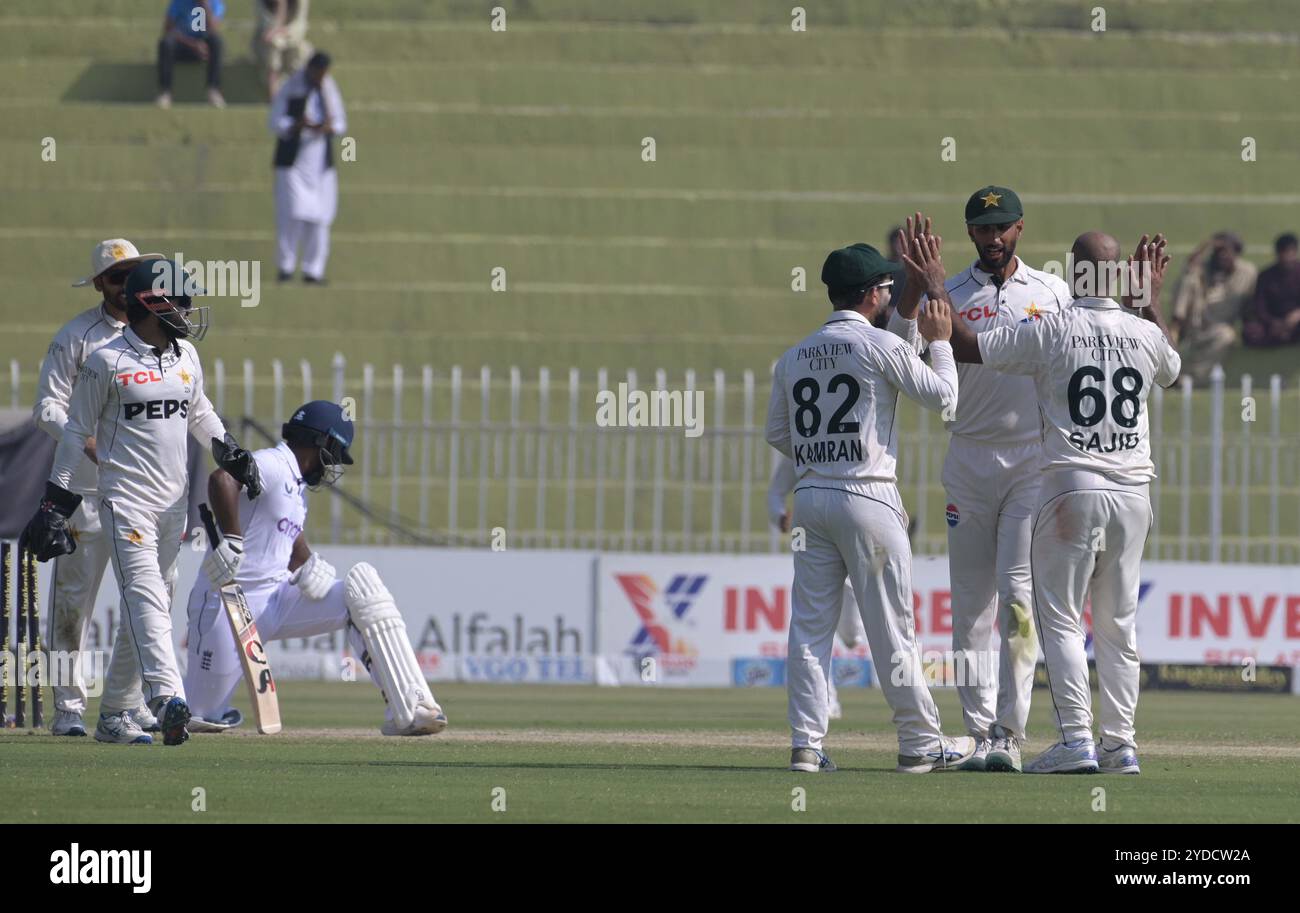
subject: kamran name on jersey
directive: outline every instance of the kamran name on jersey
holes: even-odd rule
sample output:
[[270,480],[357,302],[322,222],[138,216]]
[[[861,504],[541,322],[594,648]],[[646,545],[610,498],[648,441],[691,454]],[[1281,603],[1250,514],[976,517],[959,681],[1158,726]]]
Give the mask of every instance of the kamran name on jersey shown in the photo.
[[836,368],[835,356],[851,354],[853,346],[849,343],[826,343],[818,345],[798,347],[797,360],[802,361],[808,361],[810,370],[824,370]]
[[807,444],[797,444],[793,447],[796,466],[801,466],[813,463],[821,464],[840,461],[863,462],[863,455],[861,442],[857,438],[839,441],[821,440]]
[[1108,441],[1103,442],[1101,434],[1095,432],[1089,435],[1074,430],[1070,435],[1070,440],[1073,446],[1083,452],[1110,453],[1137,448],[1139,441],[1139,434],[1135,432],[1119,433],[1110,433]]

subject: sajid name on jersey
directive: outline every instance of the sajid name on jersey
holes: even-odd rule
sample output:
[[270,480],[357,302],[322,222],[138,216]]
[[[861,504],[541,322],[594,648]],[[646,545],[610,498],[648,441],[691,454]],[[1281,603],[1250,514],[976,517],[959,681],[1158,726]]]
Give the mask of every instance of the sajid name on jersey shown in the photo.
[[861,442],[856,439],[836,441],[822,440],[807,444],[796,444],[793,449],[796,467],[814,463],[819,464],[842,461],[863,462],[863,454]]
[[1109,441],[1103,444],[1101,433],[1094,433],[1087,435],[1076,430],[1070,433],[1070,443],[1082,452],[1109,453],[1134,449],[1139,445],[1140,436],[1137,432],[1117,433],[1112,432],[1109,436]]

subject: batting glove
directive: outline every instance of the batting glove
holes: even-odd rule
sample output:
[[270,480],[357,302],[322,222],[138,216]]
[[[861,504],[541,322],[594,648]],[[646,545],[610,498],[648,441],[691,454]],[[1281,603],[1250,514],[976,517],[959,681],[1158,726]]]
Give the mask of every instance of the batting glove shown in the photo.
[[308,559],[290,578],[290,582],[298,586],[305,596],[314,601],[319,601],[325,597],[334,583],[337,575],[335,568],[316,552],[312,552]]
[[213,588],[218,589],[235,581],[238,571],[243,559],[243,536],[223,535],[222,539],[205,558],[202,564],[202,570],[208,578]]

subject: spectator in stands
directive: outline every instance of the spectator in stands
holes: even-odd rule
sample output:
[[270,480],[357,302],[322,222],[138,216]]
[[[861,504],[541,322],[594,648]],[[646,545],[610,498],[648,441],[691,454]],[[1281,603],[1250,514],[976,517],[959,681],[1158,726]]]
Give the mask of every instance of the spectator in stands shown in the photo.
[[1259,273],[1253,299],[1243,318],[1243,340],[1247,346],[1264,347],[1300,343],[1300,241],[1294,233],[1284,233],[1275,240],[1276,263]]
[[252,52],[267,86],[267,98],[272,101],[282,81],[303,66],[313,53],[313,49],[307,38],[309,0],[255,0],[256,6],[255,28],[252,40]]
[[1257,270],[1254,265],[1240,258],[1243,248],[1241,238],[1232,232],[1221,231],[1197,247],[1190,256],[1176,289],[1170,331],[1183,359],[1183,372],[1199,383],[1205,381],[1214,365],[1220,362],[1224,354],[1237,340],[1236,324],[1254,292]]
[[326,53],[318,51],[279,88],[270,108],[269,127],[277,139],[274,157],[279,282],[289,281],[296,269],[300,245],[303,282],[322,285],[329,251],[329,231],[336,214],[338,189],[332,138],[346,132],[346,118],[342,97],[329,71],[331,60]]
[[171,107],[172,97],[173,70],[176,60],[191,61],[207,61],[207,96],[210,103],[217,108],[224,108],[226,103],[220,89],[222,49],[221,22],[224,15],[224,0],[170,0],[165,16],[157,54],[160,91],[157,101],[158,106],[165,109]]

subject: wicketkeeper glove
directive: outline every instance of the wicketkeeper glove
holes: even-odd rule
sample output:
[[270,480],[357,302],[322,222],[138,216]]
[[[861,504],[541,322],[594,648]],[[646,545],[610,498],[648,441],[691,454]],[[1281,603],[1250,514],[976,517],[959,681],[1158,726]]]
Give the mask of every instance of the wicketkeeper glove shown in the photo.
[[38,561],[43,562],[59,556],[74,553],[77,546],[68,526],[68,520],[81,503],[82,497],[64,489],[52,482],[47,482],[45,495],[36,513],[27,526],[23,534],[27,547],[36,553]]
[[223,439],[212,438],[212,451],[214,459],[220,468],[228,473],[246,489],[250,501],[255,499],[262,493],[262,486],[256,462],[251,453],[241,448],[228,432]]

